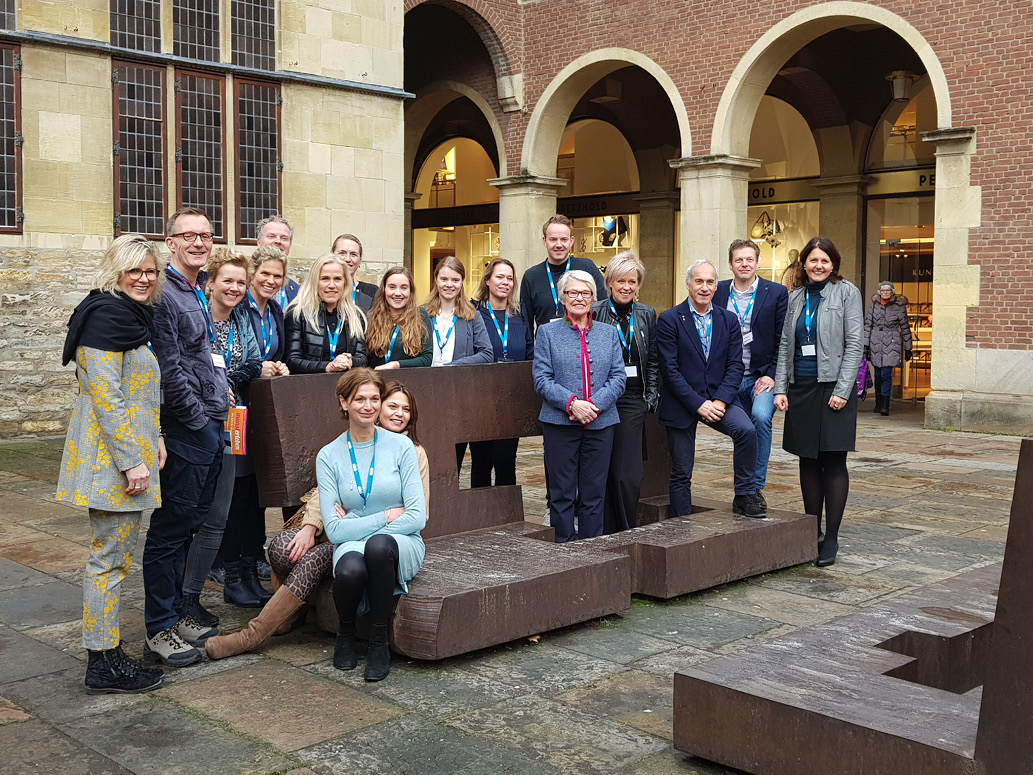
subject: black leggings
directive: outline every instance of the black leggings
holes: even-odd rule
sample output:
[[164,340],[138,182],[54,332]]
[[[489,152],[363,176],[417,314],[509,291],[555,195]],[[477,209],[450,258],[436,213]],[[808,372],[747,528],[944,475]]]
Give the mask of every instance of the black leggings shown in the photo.
[[398,545],[391,535],[377,534],[366,541],[364,553],[353,551],[346,553],[338,560],[334,569],[333,595],[339,619],[343,626],[354,621],[364,593],[369,603],[371,625],[385,625],[389,623],[393,607],[394,592],[398,571]]
[[819,452],[817,459],[801,457],[799,461],[800,481],[805,513],[817,516],[820,531],[822,512],[825,517],[825,540],[834,546],[838,545],[838,532],[842,521],[849,490],[849,476],[847,468],[847,452]]

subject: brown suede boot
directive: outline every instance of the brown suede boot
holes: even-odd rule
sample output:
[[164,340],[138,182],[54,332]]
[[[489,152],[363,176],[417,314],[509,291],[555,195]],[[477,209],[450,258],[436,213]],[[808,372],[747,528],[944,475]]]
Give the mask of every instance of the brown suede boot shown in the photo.
[[240,654],[255,649],[263,643],[286,621],[293,617],[305,603],[286,587],[281,586],[262,610],[260,614],[251,620],[247,628],[227,636],[219,636],[208,639],[205,645],[205,651],[210,659],[219,659]]

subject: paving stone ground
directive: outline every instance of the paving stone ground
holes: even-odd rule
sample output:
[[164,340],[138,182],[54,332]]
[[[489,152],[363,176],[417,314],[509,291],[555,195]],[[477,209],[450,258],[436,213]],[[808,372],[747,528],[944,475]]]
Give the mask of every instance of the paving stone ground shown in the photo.
[[[672,676],[674,671],[863,607],[1002,558],[1020,438],[923,430],[921,409],[897,405],[891,418],[872,415],[868,400],[859,417],[858,452],[850,456],[851,492],[837,564],[828,569],[800,566],[665,602],[639,599],[622,614],[433,664],[396,657],[388,680],[367,686],[358,671],[342,673],[331,666],[333,640],[310,624],[273,642],[260,653],[169,671],[164,688],[147,695],[90,697],[82,689],[86,656],[80,645],[81,579],[89,538],[86,513],[52,501],[62,439],[0,444],[0,751],[0,773],[217,773],[224,775],[279,773],[410,773],[418,775],[613,773],[708,775],[732,772],[712,763],[686,757],[672,748]],[[723,436],[702,430],[694,486],[701,498],[731,499],[731,444]],[[771,507],[801,510],[796,459],[780,450],[781,430],[777,426],[766,494]],[[527,519],[542,520],[545,511],[540,439],[525,439],[518,455]],[[143,652],[142,582],[138,563],[123,585],[122,630],[129,654]],[[203,600],[232,631],[254,614],[223,604],[219,588],[211,584]],[[267,522],[272,533],[280,516],[270,510]]]

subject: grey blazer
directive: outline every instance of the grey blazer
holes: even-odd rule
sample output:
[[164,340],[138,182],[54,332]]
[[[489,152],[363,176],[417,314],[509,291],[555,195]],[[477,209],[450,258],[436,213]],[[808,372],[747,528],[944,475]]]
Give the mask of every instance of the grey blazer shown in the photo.
[[[455,342],[452,361],[448,365],[467,365],[485,363],[492,363],[494,359],[492,346],[482,318],[478,313],[472,320],[468,321],[461,318],[457,318],[454,332]],[[433,339],[433,321],[431,327],[431,335]]]
[[[856,388],[856,378],[863,351],[863,312],[861,296],[858,288],[846,280],[835,283],[829,282],[821,292],[821,301],[816,312],[818,382],[836,382],[833,394],[846,400]],[[804,309],[806,286],[795,289],[790,296],[780,342],[774,390],[774,394],[785,394],[789,383],[793,381],[793,366],[797,320]]]

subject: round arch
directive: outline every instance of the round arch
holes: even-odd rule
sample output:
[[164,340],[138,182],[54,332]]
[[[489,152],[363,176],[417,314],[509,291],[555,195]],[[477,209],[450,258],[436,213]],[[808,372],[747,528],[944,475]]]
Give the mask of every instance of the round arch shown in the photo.
[[682,156],[691,152],[691,137],[688,119],[683,100],[673,80],[660,66],[641,53],[626,48],[606,48],[587,53],[567,65],[551,81],[538,100],[530,117],[521,154],[521,173],[553,177],[556,173],[556,161],[563,133],[572,110],[588,89],[601,78],[616,70],[632,65],[641,68],[657,81],[670,100],[678,125]]
[[487,102],[480,93],[463,83],[456,81],[435,81],[420,90],[415,101],[406,108],[404,116],[405,128],[405,142],[404,167],[409,185],[414,185],[418,170],[415,169],[417,152],[424,134],[433,119],[449,103],[461,97],[469,99],[484,116],[491,130],[498,156],[499,174],[505,175],[507,168],[505,145],[498,121]]
[[710,154],[745,157],[748,153],[749,139],[757,107],[768,86],[786,60],[810,42],[824,34],[843,27],[861,24],[878,24],[899,35],[916,53],[924,65],[933,88],[937,111],[938,128],[949,128],[952,124],[951,105],[947,80],[939,60],[926,40],[915,28],[899,16],[883,8],[862,3],[837,0],[798,11],[772,27],[749,49],[734,69],[721,97],[715,116]]

